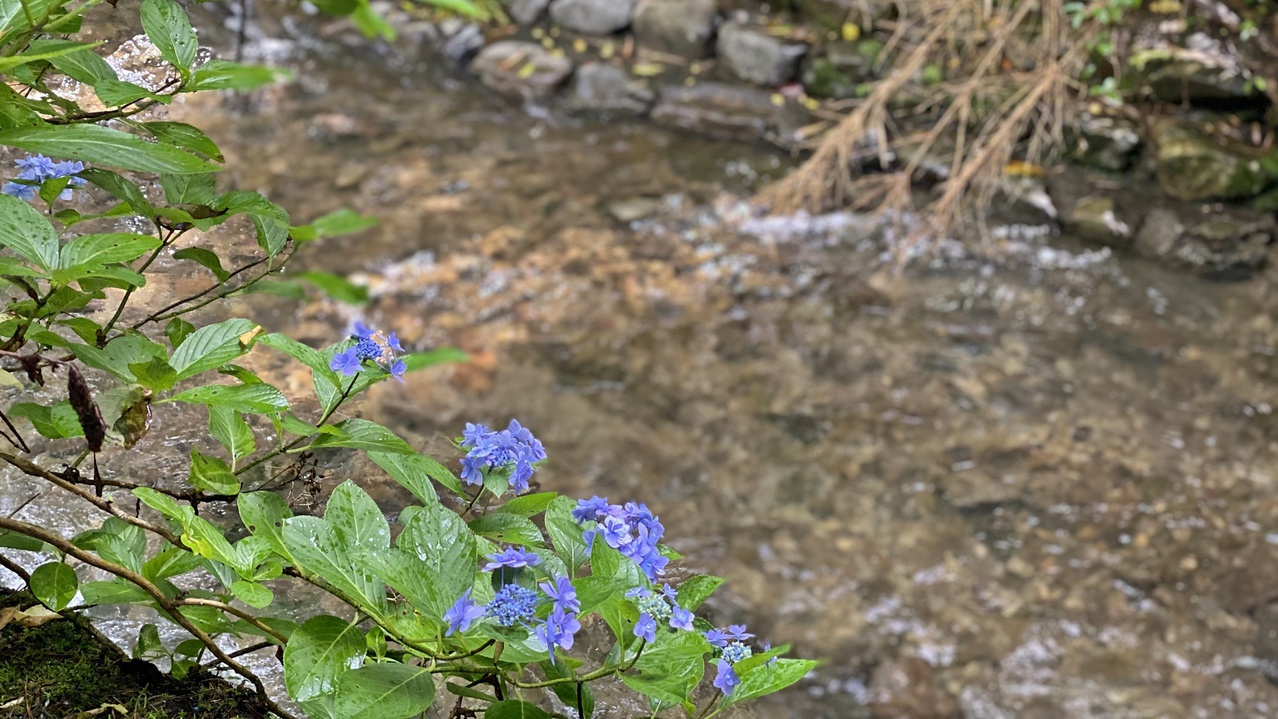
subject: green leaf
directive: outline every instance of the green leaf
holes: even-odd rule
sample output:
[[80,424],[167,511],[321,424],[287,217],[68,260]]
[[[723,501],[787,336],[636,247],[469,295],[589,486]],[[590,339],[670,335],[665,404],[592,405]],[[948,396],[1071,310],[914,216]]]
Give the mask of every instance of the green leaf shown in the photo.
[[396,542],[400,553],[378,553],[370,557],[375,572],[429,617],[441,617],[465,590],[474,584],[477,565],[477,540],[462,519],[442,505],[431,503],[411,515]]
[[50,406],[33,403],[18,403],[11,406],[8,412],[10,416],[24,417],[29,420],[36,431],[43,436],[50,439],[57,439],[83,436],[83,431],[75,411],[66,400]]
[[274,596],[270,589],[258,583],[242,580],[237,580],[230,585],[230,589],[235,596],[249,605],[259,609],[266,608],[273,600]]
[[424,503],[437,502],[437,495],[429,480],[433,479],[459,495],[463,493],[461,483],[448,469],[431,458],[421,454],[404,454],[380,452],[370,452],[369,457],[392,477],[398,483],[413,494]]
[[201,558],[180,547],[170,546],[152,558],[146,561],[142,569],[142,574],[153,582],[188,573],[198,568],[203,564]]
[[368,2],[361,2],[350,16],[351,20],[367,38],[379,37],[388,42],[394,41],[396,34],[394,27],[376,10]]
[[199,373],[222,365],[246,353],[248,348],[240,341],[240,337],[254,329],[257,325],[248,319],[232,319],[203,327],[191,334],[173,353],[170,363],[177,372],[179,380],[191,377]]
[[494,512],[477,518],[468,523],[470,528],[476,535],[498,542],[530,546],[541,546],[545,543],[540,532],[532,521],[522,516]]
[[334,708],[335,715],[344,719],[406,719],[424,712],[431,706],[435,691],[434,682],[429,667],[411,666],[395,662],[370,664],[343,674],[339,680]]
[[109,233],[84,235],[79,236],[64,245],[57,265],[59,269],[68,269],[83,265],[100,265],[131,262],[144,254],[160,247],[162,243],[159,238],[148,235],[128,233]]
[[216,405],[242,412],[258,413],[280,411],[288,408],[288,401],[278,389],[270,385],[262,383],[247,385],[211,385],[186,390],[163,401],[163,402],[180,401],[195,404]]
[[251,90],[291,77],[288,72],[264,66],[254,65],[245,65],[223,60],[212,60],[195,70],[192,81],[182,91],[191,92],[210,90]]
[[32,25],[27,18],[33,19],[38,23],[47,14],[52,15],[58,6],[62,5],[65,0],[28,0],[24,2],[20,0],[4,0],[0,5],[0,35],[7,35],[32,29]]
[[365,638],[357,626],[337,617],[322,615],[310,619],[294,631],[284,653],[284,675],[286,688],[293,701],[304,702],[334,693],[337,689],[340,678],[351,669],[362,666],[365,653]]
[[198,40],[184,9],[174,0],[143,0],[141,7],[141,23],[148,37],[159,51],[165,60],[180,70],[184,77],[191,68],[198,50]]
[[173,253],[173,258],[179,260],[191,260],[210,270],[219,282],[224,282],[230,277],[230,273],[223,268],[219,257],[211,251],[203,248],[193,247],[188,247]]
[[694,575],[681,583],[677,590],[677,601],[679,606],[690,611],[694,611],[702,605],[725,580],[721,577],[709,575]]
[[255,536],[261,537],[266,540],[274,551],[292,562],[292,557],[287,548],[283,535],[284,522],[294,514],[282,498],[272,492],[252,492],[238,496],[237,505],[241,520],[247,529]]
[[[589,719],[593,716],[595,701],[593,692],[589,684],[582,684],[579,689],[577,683],[555,684],[552,689],[561,702],[570,708],[576,710],[578,703],[578,691],[581,691],[581,700],[582,712],[579,719]],[[547,679],[574,678],[574,671],[561,659],[555,663],[544,661],[538,663]]]
[[347,480],[335,488],[325,508],[324,520],[332,529],[338,541],[356,556],[361,552],[388,549],[390,545],[389,525],[383,512],[367,493],[351,481]]
[[153,489],[145,487],[133,489],[133,494],[141,501],[167,518],[181,524],[194,515],[193,509],[189,506],[179,504],[176,500]]
[[373,617],[384,617],[387,612],[384,582],[372,575],[368,560],[352,550],[359,548],[347,546],[328,522],[312,516],[295,516],[285,521],[282,532],[285,546],[299,568],[319,576],[357,603],[358,607]]
[[143,363],[135,363],[128,365],[129,370],[136,379],[137,383],[150,390],[157,392],[167,391],[173,387],[177,380],[176,372],[165,360],[159,357],[153,357],[150,361]]
[[248,573],[252,568],[246,566],[239,554],[217,527],[201,517],[192,514],[182,521],[183,529],[180,541],[193,552],[205,558],[218,561],[243,573]]
[[172,100],[172,95],[154,93],[144,87],[128,82],[111,79],[103,79],[93,85],[94,92],[103,103],[108,106],[114,106],[125,105],[143,99],[152,99],[164,104],[169,104]]
[[[51,224],[28,203],[8,195],[0,195],[0,245],[9,248],[22,257],[47,272],[58,266],[59,246],[56,232]],[[0,131],[0,139],[5,135],[6,131]],[[1,139],[0,144],[12,144]]]
[[14,549],[37,552],[44,550],[45,543],[40,540],[29,537],[15,532],[4,530],[0,530],[0,547]]
[[196,488],[208,493],[222,495],[236,495],[240,489],[240,484],[234,473],[230,469],[222,460],[214,457],[207,457],[192,448],[191,453],[191,468],[189,478],[190,483]]
[[581,527],[570,515],[577,504],[569,498],[560,496],[553,499],[545,510],[545,525],[547,534],[559,556],[569,565],[574,573],[584,564],[588,557]]
[[558,495],[554,492],[543,492],[520,496],[510,500],[495,509],[494,512],[516,515],[523,517],[532,517],[546,510],[551,503]]
[[227,450],[231,455],[233,468],[239,459],[252,453],[256,448],[255,438],[252,430],[248,425],[242,414],[226,407],[215,405],[209,405],[209,419],[210,432]]
[[422,353],[409,353],[402,358],[407,366],[406,372],[412,372],[440,364],[455,363],[463,363],[469,361],[469,355],[462,351],[451,347],[442,347]]
[[184,204],[208,206],[216,200],[217,196],[215,176],[211,173],[194,174],[162,175],[159,180],[168,202],[174,204]]
[[550,715],[534,705],[526,702],[509,700],[492,703],[487,707],[484,713],[485,719],[551,719]]
[[36,568],[30,575],[29,586],[32,593],[40,602],[53,611],[59,611],[68,606],[77,593],[79,583],[75,571],[67,564],[60,562],[49,562]]
[[63,40],[47,40],[42,42],[32,42],[27,52],[20,54],[0,57],[0,71],[7,70],[25,64],[42,60],[50,60],[78,52],[88,52],[88,48],[96,47],[99,43],[80,43]]
[[773,666],[757,666],[741,677],[741,684],[736,688],[731,697],[725,698],[724,706],[738,703],[779,691],[801,680],[816,667],[817,662],[810,660],[788,659],[778,659]]
[[333,299],[346,304],[355,305],[362,305],[368,302],[369,296],[367,287],[354,284],[343,278],[330,273],[315,271],[307,271],[294,274],[297,279],[307,282],[314,286]]
[[83,178],[124,202],[136,213],[150,218],[154,213],[154,208],[135,183],[114,172],[98,168],[89,168],[77,174]]
[[166,324],[165,333],[173,347],[176,349],[195,331],[195,327],[190,323],[178,317],[174,317]]
[[217,171],[217,166],[172,146],[147,141],[134,135],[98,125],[86,124],[46,125],[0,131],[0,145],[8,145],[32,152],[64,157],[71,156],[83,161],[135,171],[162,174],[204,173]]
[[157,140],[189,150],[218,162],[224,161],[224,157],[215,143],[201,130],[189,124],[180,122],[157,121],[138,123],[142,128],[154,136]]
[[381,425],[368,420],[358,419],[348,419],[331,426],[338,431],[332,434],[322,434],[312,443],[311,448],[331,448],[342,447],[360,449],[372,452],[387,452],[403,454],[413,454],[414,450],[401,438]]
[[145,657],[152,657],[167,656],[157,628],[154,624],[145,624],[140,631],[132,653],[132,659],[141,659]]
[[131,334],[114,338],[102,349],[87,345],[73,344],[70,349],[79,360],[89,366],[106,371],[127,382],[135,382],[135,377],[130,369],[130,365],[145,364],[156,358],[165,359],[167,354],[163,347],[138,334]]
[[135,603],[152,601],[153,597],[139,587],[125,580],[118,578],[110,581],[94,581],[85,583],[80,586],[80,592],[85,604],[93,606],[99,605]]
[[377,225],[379,221],[376,217],[365,216],[351,210],[343,208],[318,218],[308,225],[301,226],[292,228],[292,235],[300,242],[308,241],[320,238],[352,234]]

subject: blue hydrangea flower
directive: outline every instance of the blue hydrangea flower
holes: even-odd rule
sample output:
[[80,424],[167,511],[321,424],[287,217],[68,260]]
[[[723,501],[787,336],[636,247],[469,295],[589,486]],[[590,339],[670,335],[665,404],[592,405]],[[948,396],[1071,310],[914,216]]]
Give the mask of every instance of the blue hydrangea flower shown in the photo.
[[404,381],[403,376],[407,369],[407,366],[405,361],[401,359],[396,359],[386,368],[393,378],[402,383]]
[[555,648],[558,647],[566,651],[572,648],[575,633],[580,630],[581,626],[575,615],[565,611],[562,606],[556,605],[543,624],[534,629],[534,635],[547,646],[551,663],[555,663]]
[[518,625],[526,625],[534,616],[538,600],[537,591],[515,584],[506,584],[499,589],[494,598],[487,607],[487,614],[495,619],[499,625],[507,627]]
[[721,650],[721,657],[734,664],[752,656],[752,650],[742,642],[735,641],[728,644]]
[[704,637],[712,646],[722,648],[727,646],[729,639],[727,635],[723,630],[717,629],[712,629],[704,633]]
[[576,591],[567,576],[556,577],[552,582],[545,582],[538,585],[553,600],[555,608],[561,608],[566,612],[575,614],[580,611],[581,605]]
[[370,338],[362,338],[355,344],[353,348],[357,357],[361,360],[375,360],[380,358],[383,352],[382,347],[374,340]]
[[571,516],[579,525],[587,521],[598,521],[607,516],[611,505],[609,505],[607,499],[596,496],[588,500],[578,500],[576,508],[571,511]]
[[362,361],[358,356],[355,346],[335,355],[330,363],[330,369],[345,376],[352,376],[359,373],[362,369]]
[[602,524],[602,535],[606,543],[614,549],[618,549],[632,541],[631,533],[631,527],[623,520],[613,516],[610,516],[605,518]]
[[37,194],[39,185],[47,180],[70,176],[71,178],[66,188],[60,193],[59,198],[65,200],[72,198],[72,188],[83,187],[86,183],[85,179],[73,176],[84,170],[83,163],[78,161],[65,161],[56,163],[49,158],[42,155],[29,156],[16,160],[15,164],[21,171],[15,179],[29,182],[9,182],[0,187],[0,192],[27,201],[33,200]]
[[695,615],[689,610],[677,606],[673,609],[669,623],[672,628],[690,631],[694,629],[693,621]]
[[535,553],[527,551],[521,547],[509,547],[499,553],[485,555],[491,561],[483,567],[483,571],[492,571],[502,567],[518,568],[538,566],[542,561],[541,557]]
[[659,622],[667,620],[672,615],[672,610],[670,606],[661,595],[651,595],[639,599],[637,603],[640,612],[649,615],[655,620]]
[[655,632],[657,628],[657,623],[652,616],[646,613],[642,613],[635,625],[633,632],[635,636],[643,639],[650,644],[655,641]]
[[754,634],[746,632],[747,626],[743,624],[741,625],[729,625],[726,631],[726,635],[730,640],[741,641],[754,637]]
[[507,429],[495,432],[480,424],[468,424],[460,443],[461,448],[468,450],[466,457],[470,462],[462,461],[470,467],[506,472],[508,485],[519,495],[530,488],[529,482],[538,463],[546,458],[544,447],[531,433],[516,420],[512,420]]
[[727,661],[720,659],[717,665],[717,673],[712,685],[720,690],[725,696],[731,696],[736,687],[740,685],[741,681],[733,668]]
[[461,597],[444,615],[444,620],[450,624],[445,636],[449,636],[456,632],[466,632],[474,622],[485,614],[485,608],[474,603],[471,599],[471,589],[468,588]]
[[376,334],[376,330],[366,325],[361,321],[358,320],[354,322],[353,336],[358,339],[370,339]]

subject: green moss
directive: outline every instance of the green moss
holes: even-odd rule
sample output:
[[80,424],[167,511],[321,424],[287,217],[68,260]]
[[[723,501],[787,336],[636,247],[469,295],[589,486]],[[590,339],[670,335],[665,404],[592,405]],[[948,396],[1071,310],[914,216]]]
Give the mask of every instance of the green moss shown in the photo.
[[[235,688],[206,672],[194,672],[181,682],[161,672],[148,662],[128,660],[112,647],[105,646],[94,633],[74,620],[55,620],[38,627],[22,627],[12,623],[0,630],[0,707],[22,697],[22,702],[8,709],[0,709],[0,719],[63,719],[110,704],[126,706],[130,719],[230,719],[268,716],[262,705],[251,692]],[[0,592],[0,607],[33,605],[30,595]],[[97,716],[118,718],[119,714],[109,711]]]

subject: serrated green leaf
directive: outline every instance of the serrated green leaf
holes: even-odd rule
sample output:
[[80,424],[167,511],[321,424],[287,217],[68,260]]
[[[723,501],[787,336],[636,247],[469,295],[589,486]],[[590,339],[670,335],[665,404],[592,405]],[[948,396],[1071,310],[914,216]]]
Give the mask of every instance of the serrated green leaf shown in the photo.
[[545,511],[558,495],[554,492],[543,492],[541,493],[529,494],[513,498],[494,509],[495,512],[516,515],[523,517],[532,517]]
[[163,359],[159,357],[154,357],[147,363],[134,363],[127,366],[135,378],[137,383],[150,390],[157,392],[167,391],[173,387],[177,379],[176,371]]
[[201,558],[180,547],[170,546],[152,558],[146,561],[142,568],[142,574],[153,582],[164,579],[185,574],[199,568],[202,564]]
[[343,674],[339,679],[334,708],[335,715],[344,719],[406,719],[426,711],[432,703],[435,691],[434,682],[429,667],[410,666],[396,662],[373,663]]
[[266,540],[274,551],[292,562],[292,558],[287,548],[283,535],[284,522],[294,514],[281,497],[271,492],[252,492],[240,495],[237,499],[237,505],[242,523],[255,536],[259,536]]
[[248,319],[232,319],[203,327],[191,334],[173,353],[170,363],[177,372],[179,380],[188,378],[207,370],[220,366],[247,352],[247,347],[241,342],[240,337],[254,329],[257,325]]
[[289,696],[295,701],[304,702],[335,693],[342,675],[362,665],[365,652],[365,637],[357,626],[333,616],[321,615],[308,620],[294,631],[284,653],[284,679]]
[[484,714],[485,719],[552,719],[549,714],[532,704],[520,701],[508,700],[493,703],[486,708]]
[[88,168],[78,174],[83,178],[124,202],[136,213],[150,218],[154,213],[154,209],[136,184],[115,172],[98,168]]
[[12,129],[0,131],[0,144],[17,147],[27,151],[57,156],[71,156],[83,161],[134,171],[164,174],[204,173],[217,171],[217,166],[172,146],[147,141],[134,135],[98,125],[87,124],[49,125]]
[[777,659],[773,666],[757,666],[741,677],[741,683],[734,691],[731,697],[725,698],[724,706],[738,703],[779,691],[797,682],[806,676],[817,666],[817,662],[810,660],[788,659]]
[[284,70],[257,65],[245,65],[223,60],[213,60],[196,69],[191,82],[182,91],[189,92],[212,90],[251,90],[289,78],[290,74]]
[[226,464],[216,457],[207,457],[192,448],[191,453],[191,468],[189,478],[190,483],[196,488],[208,493],[222,495],[233,495],[239,492],[240,484],[235,475]]
[[270,589],[258,583],[244,580],[237,580],[230,585],[231,592],[238,598],[251,606],[260,609],[267,607],[273,600],[274,596]]
[[694,611],[702,605],[725,580],[721,577],[709,575],[696,575],[683,581],[677,589],[677,601],[679,606],[690,611]]
[[544,545],[544,540],[540,532],[532,521],[522,516],[494,512],[474,519],[468,525],[475,534],[497,542],[537,547]]
[[217,195],[215,176],[211,173],[193,174],[161,175],[159,180],[168,202],[174,204],[180,204],[208,206],[216,200]]
[[385,587],[382,581],[372,574],[367,558],[351,552],[328,522],[312,516],[296,516],[285,520],[282,532],[285,545],[296,565],[308,572],[319,576],[342,592],[372,617],[381,617],[387,614]]
[[185,11],[175,0],[143,0],[140,11],[142,26],[148,37],[159,51],[165,60],[180,70],[185,75],[192,68],[198,49],[198,40]]
[[369,457],[392,477],[398,483],[425,503],[437,501],[437,495],[429,480],[433,480],[460,495],[464,493],[461,482],[445,467],[431,458],[421,454],[404,454],[380,452],[370,452]]
[[158,121],[138,123],[142,128],[154,136],[157,140],[193,151],[217,162],[223,162],[224,158],[219,148],[203,131],[189,124],[180,122]]
[[264,413],[288,409],[288,401],[278,389],[270,385],[262,383],[247,385],[211,385],[186,390],[163,401],[180,401],[193,404],[218,405],[241,412]]
[[50,439],[57,439],[83,436],[83,431],[75,411],[66,400],[51,406],[46,406],[34,403],[18,403],[11,406],[8,411],[8,415],[27,418],[39,434]]
[[87,582],[81,585],[79,590],[85,604],[92,606],[112,604],[120,604],[144,602],[149,602],[153,600],[152,596],[139,587],[125,580],[119,578],[109,581],[97,581]]
[[77,593],[79,584],[75,571],[67,564],[60,562],[49,562],[38,567],[30,574],[29,588],[37,600],[53,611],[59,611],[68,606]]
[[132,659],[138,659],[167,656],[157,628],[154,624],[145,624],[140,631],[132,652]]
[[360,419],[349,419],[332,425],[336,432],[319,436],[312,444],[311,448],[350,448],[361,449],[372,452],[386,452],[404,454],[413,454],[414,450],[405,441],[383,426],[372,421]]
[[[25,259],[47,272],[58,266],[59,246],[56,232],[51,224],[28,203],[8,195],[0,195],[0,246],[7,247]],[[0,131],[0,139],[5,135],[6,131]],[[1,139],[0,144],[12,144]]]
[[161,247],[161,239],[152,236],[132,233],[108,233],[100,234],[81,235],[63,245],[58,263],[58,269],[67,269],[83,265],[102,265],[131,262],[144,254]]
[[223,268],[219,257],[213,252],[203,248],[193,247],[188,247],[173,253],[173,258],[179,260],[188,260],[193,261],[210,270],[220,282],[224,282],[230,277],[230,273]]
[[166,324],[165,333],[173,347],[176,349],[195,331],[195,327],[190,323],[178,317],[174,317]]
[[232,468],[239,459],[252,453],[256,448],[255,436],[241,413],[225,407],[216,405],[209,405],[210,425],[210,433],[225,447],[232,457]]
[[140,335],[132,334],[114,338],[102,349],[87,345],[73,344],[70,349],[80,361],[92,367],[106,371],[127,382],[132,383],[136,380],[128,366],[138,364],[146,364],[155,358],[166,359],[167,353],[163,347]]

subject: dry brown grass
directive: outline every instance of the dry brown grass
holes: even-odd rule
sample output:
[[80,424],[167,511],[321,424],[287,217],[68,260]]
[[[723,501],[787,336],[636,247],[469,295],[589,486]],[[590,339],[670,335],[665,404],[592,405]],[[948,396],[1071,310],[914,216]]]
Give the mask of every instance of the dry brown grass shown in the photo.
[[[951,233],[970,213],[984,210],[1004,185],[1005,169],[1014,159],[1037,165],[1060,149],[1063,139],[1062,127],[1079,89],[1074,81],[1085,62],[1088,36],[1067,27],[1061,8],[1062,0],[1021,1],[1009,0],[899,0],[897,20],[879,25],[894,30],[881,55],[895,58],[889,73],[819,141],[812,156],[799,170],[761,192],[759,200],[774,212],[819,211],[840,207],[881,212],[915,210],[925,219],[910,235],[901,256],[926,237]],[[928,160],[949,164],[948,176],[924,201],[917,201],[913,183]],[[946,69],[947,80],[931,87],[922,86],[918,76],[929,63]],[[912,106],[891,108],[895,98],[907,90],[923,98]]]

